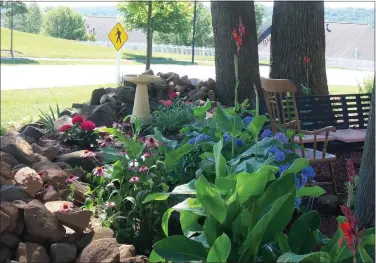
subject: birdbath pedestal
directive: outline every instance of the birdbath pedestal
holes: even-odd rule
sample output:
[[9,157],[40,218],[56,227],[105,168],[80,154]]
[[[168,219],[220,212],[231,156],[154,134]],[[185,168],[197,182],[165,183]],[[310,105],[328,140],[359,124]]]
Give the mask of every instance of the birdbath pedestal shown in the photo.
[[132,115],[138,118],[142,122],[150,122],[152,118],[150,111],[148,92],[148,87],[146,86],[150,83],[156,83],[160,81],[160,77],[153,75],[125,75],[124,78],[128,81],[136,84],[136,90],[133,111]]

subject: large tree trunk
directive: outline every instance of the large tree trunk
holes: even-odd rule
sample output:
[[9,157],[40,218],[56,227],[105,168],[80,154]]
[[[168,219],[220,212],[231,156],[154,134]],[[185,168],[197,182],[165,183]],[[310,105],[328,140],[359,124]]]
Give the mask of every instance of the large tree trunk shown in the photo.
[[375,82],[372,93],[371,104],[368,121],[366,138],[363,151],[361,165],[359,175],[359,180],[356,191],[355,210],[356,214],[359,219],[359,223],[360,227],[368,227],[375,226]]
[[[291,79],[297,87],[299,93],[303,94],[302,84],[310,89],[310,94],[321,95],[329,95],[328,89],[326,72],[325,49],[324,6],[324,2],[308,1],[301,1],[297,2],[291,1],[275,1],[273,9],[271,36],[271,50],[270,77],[277,79]],[[306,64],[303,57],[306,56],[310,59],[310,63]],[[307,79],[307,70],[308,72],[308,82]]]
[[242,2],[234,1],[228,1],[224,2],[218,1],[211,1],[212,22],[215,48],[215,59],[216,79],[217,83],[216,92],[220,102],[226,105],[233,105],[235,96],[235,87],[236,81],[234,67],[234,54],[236,54],[236,45],[232,35],[232,29],[238,29],[239,17],[241,17],[247,34],[243,38],[243,44],[240,51],[239,58],[239,103],[249,98],[251,102],[255,98],[253,85],[255,84],[261,96],[261,89],[258,57],[257,40],[256,25],[254,5],[253,1]]

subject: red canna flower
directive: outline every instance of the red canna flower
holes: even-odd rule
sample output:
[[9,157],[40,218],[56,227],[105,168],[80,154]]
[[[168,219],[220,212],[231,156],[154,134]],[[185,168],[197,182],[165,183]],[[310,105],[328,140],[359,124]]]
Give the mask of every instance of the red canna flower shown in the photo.
[[80,127],[82,127],[80,128],[86,131],[92,131],[94,130],[96,126],[93,122],[89,121],[85,121],[83,122],[82,122]]
[[240,16],[239,21],[238,29],[239,31],[239,35],[236,29],[233,29],[232,33],[233,37],[236,42],[237,50],[237,52],[238,54],[243,43],[242,40],[242,35],[243,37],[246,33],[245,28],[242,22],[242,18]]
[[236,40],[238,36],[237,30],[235,29],[233,29],[232,34],[234,39]]
[[306,64],[310,64],[310,58],[308,56],[304,56],[304,63]]
[[80,124],[84,122],[85,121],[83,117],[79,115],[76,116],[72,118],[72,123],[74,124],[79,123]]
[[60,132],[65,132],[71,129],[72,127],[72,125],[66,124],[64,125],[60,128]]
[[343,233],[344,237],[339,240],[338,246],[341,247],[342,245],[342,243],[345,239],[347,242],[349,247],[352,247],[353,244],[352,239],[352,232],[351,225],[349,221],[345,221],[345,223],[340,223],[340,228]]

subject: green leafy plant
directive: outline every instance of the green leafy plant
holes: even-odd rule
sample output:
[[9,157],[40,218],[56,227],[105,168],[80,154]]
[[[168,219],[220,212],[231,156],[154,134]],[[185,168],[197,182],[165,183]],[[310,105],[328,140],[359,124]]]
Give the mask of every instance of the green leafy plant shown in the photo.
[[364,78],[360,84],[359,81],[357,85],[358,89],[358,92],[361,93],[366,93],[371,94],[374,86],[374,77],[370,76]]
[[6,134],[7,133],[7,129],[5,127],[1,126],[0,127],[0,136],[2,136]]
[[52,132],[52,133],[56,132],[54,127],[54,123],[59,115],[60,115],[60,110],[58,104],[56,104],[56,115],[51,106],[49,106],[50,111],[43,111],[39,110],[40,112],[39,118],[40,118],[39,122],[40,122],[43,124],[47,131]]
[[78,115],[72,118],[72,125],[68,124],[63,125],[60,129],[61,134],[60,135],[60,139],[67,143],[72,143],[80,145],[82,147],[88,148],[92,148],[96,146],[98,137],[98,133],[95,132],[96,125],[92,121],[85,120],[82,116]]

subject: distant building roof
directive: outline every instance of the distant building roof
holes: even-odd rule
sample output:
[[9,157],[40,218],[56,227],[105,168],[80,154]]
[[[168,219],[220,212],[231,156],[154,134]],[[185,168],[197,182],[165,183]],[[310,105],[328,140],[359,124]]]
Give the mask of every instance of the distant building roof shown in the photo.
[[[355,53],[357,53],[357,59],[364,60],[374,60],[375,32],[371,25],[365,24],[348,23],[330,22],[326,22],[325,24],[326,54],[327,57],[339,58],[339,57],[351,59],[355,59]],[[258,48],[259,52],[270,52],[270,41],[264,41],[259,44]],[[326,30],[327,26],[327,23],[329,31]]]
[[[108,40],[108,35],[118,21],[116,17],[94,16],[84,16],[85,21],[87,30],[88,33],[92,33],[95,34],[97,41],[104,41]],[[140,42],[138,43],[146,42],[146,34],[140,30],[132,30],[127,32],[129,38],[128,39],[129,42]]]

